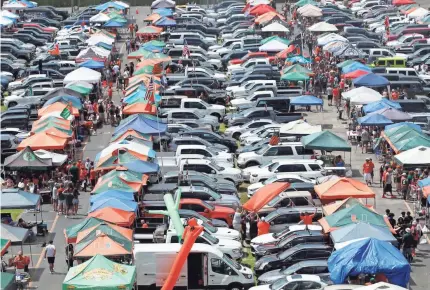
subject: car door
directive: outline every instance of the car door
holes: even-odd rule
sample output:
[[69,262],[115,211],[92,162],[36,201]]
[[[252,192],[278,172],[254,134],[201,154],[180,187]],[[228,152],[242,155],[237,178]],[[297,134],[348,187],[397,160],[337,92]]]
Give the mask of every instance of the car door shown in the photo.
[[269,231],[272,233],[277,233],[285,229],[287,222],[287,216],[282,214],[278,216],[270,222],[270,227]]
[[230,284],[233,282],[238,280],[238,273],[234,270],[222,260],[217,258],[211,258],[210,261],[209,279],[208,281],[209,283],[208,288],[219,289],[225,288],[225,286]]

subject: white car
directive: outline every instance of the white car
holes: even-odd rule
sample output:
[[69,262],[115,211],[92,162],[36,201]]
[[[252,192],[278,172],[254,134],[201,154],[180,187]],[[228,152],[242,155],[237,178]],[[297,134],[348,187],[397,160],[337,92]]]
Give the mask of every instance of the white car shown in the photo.
[[51,91],[55,89],[53,88],[38,88],[36,89],[29,89],[16,91],[16,95],[14,92],[13,94],[4,98],[4,106],[8,108],[13,107],[17,105],[39,105],[45,94],[49,93]]
[[264,128],[264,130],[259,131],[255,134],[243,138],[242,139],[243,135],[241,136],[240,141],[241,145],[245,145],[246,146],[251,145],[264,139],[268,139],[272,137],[274,134],[279,132],[280,126],[278,127],[274,125],[270,127]]
[[[271,233],[260,235],[256,237],[251,240],[251,247],[253,247],[266,244],[270,244],[275,243],[281,239],[285,236],[292,232],[301,231],[306,229],[306,225],[292,225],[280,232],[276,233]],[[322,231],[322,227],[318,225],[308,225],[308,229],[311,231]]]
[[[273,124],[263,125],[265,126],[261,127],[243,132],[240,137],[239,140],[242,145],[247,144],[251,144],[257,141],[259,141],[263,139],[264,138],[258,137],[266,134],[264,133],[270,130],[268,129],[277,129],[278,132],[282,124],[278,124],[274,123]],[[247,139],[253,137],[252,141],[247,141]]]
[[328,285],[324,282],[323,282],[319,276],[315,275],[299,274],[301,275],[290,275],[275,281],[273,284],[266,284],[252,287],[248,290],[280,290],[289,289],[293,290],[295,289],[299,290],[303,289],[310,290],[322,290]]
[[399,47],[403,45],[405,45],[409,43],[413,40],[418,39],[424,39],[425,37],[424,35],[415,33],[413,34],[406,34],[397,39],[398,40],[388,41],[386,44],[386,46],[391,47]]
[[246,131],[262,127],[263,126],[271,124],[277,124],[277,122],[270,119],[260,119],[258,120],[252,120],[249,122],[242,125],[229,127],[224,131],[224,135],[235,138],[235,139],[239,139],[242,133],[246,132]]
[[227,80],[227,78],[225,74],[217,71],[212,70],[206,67],[199,67],[191,68],[193,67],[188,67],[187,72],[190,73],[197,72],[201,72],[205,73],[209,76],[210,76],[218,80],[223,82]]
[[13,135],[19,139],[21,141],[29,137],[30,136],[30,132],[25,131],[18,128],[14,128],[8,127],[10,128],[3,128],[0,130],[0,134],[8,134]]
[[247,189],[247,193],[249,198],[259,189],[268,184],[270,184],[275,182],[279,182],[300,183],[315,183],[315,180],[313,179],[306,178],[302,176],[295,174],[284,173],[280,173],[262,182],[257,183],[249,185]]

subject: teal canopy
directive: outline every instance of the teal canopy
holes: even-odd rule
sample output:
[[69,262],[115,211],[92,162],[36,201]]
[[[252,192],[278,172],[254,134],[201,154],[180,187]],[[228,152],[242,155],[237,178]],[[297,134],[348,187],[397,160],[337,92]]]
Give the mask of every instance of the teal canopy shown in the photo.
[[322,131],[302,137],[301,141],[303,145],[306,149],[322,150],[329,151],[346,151],[351,152],[351,146],[343,139],[330,131]]

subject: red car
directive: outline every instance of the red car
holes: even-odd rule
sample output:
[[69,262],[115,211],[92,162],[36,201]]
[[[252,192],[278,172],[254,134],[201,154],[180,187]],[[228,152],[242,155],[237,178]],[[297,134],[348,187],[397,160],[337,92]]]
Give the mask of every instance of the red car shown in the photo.
[[229,64],[241,64],[245,62],[249,59],[256,58],[265,58],[269,56],[267,53],[268,52],[250,52],[244,56],[240,59],[234,59],[229,62]]
[[54,27],[48,27],[42,24],[38,23],[33,23],[29,22],[31,23],[24,23],[23,22],[22,27],[37,27],[41,29],[42,31],[47,32],[53,33],[58,31],[58,28]]

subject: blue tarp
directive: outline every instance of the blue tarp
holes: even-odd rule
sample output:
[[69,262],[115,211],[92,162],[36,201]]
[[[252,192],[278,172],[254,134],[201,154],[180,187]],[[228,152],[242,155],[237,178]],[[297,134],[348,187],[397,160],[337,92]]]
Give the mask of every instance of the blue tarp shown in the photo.
[[397,123],[390,125],[385,126],[385,129],[383,130],[388,130],[392,128],[405,125],[410,127],[411,128],[419,132],[422,132],[422,130],[420,126],[416,124],[408,122],[399,122],[401,123]]
[[130,129],[134,130],[142,134],[154,135],[163,134],[167,131],[167,125],[156,119],[151,116],[143,114],[134,114],[122,120],[117,128],[115,129],[114,136],[115,137],[122,134]]
[[78,98],[74,96],[70,96],[66,95],[64,96],[57,96],[50,99],[44,103],[43,107],[44,107],[48,106],[57,102],[70,103],[72,103],[72,106],[78,109],[82,109],[82,101]]
[[383,98],[379,101],[373,102],[368,104],[363,107],[363,111],[367,114],[368,113],[374,112],[384,108],[393,108],[398,110],[402,110],[402,109],[399,103],[391,101],[385,98]]
[[101,4],[95,7],[96,10],[103,11],[107,9],[108,8],[115,8],[119,10],[123,10],[126,8],[114,2],[106,2],[108,3]]
[[96,46],[104,48],[108,50],[111,50],[112,49],[112,45],[102,42],[100,42],[96,44]]
[[372,274],[381,273],[385,275],[390,283],[404,287],[406,287],[410,278],[411,266],[400,251],[390,243],[371,238],[352,243],[339,250],[333,252],[328,260],[328,266],[330,274],[330,279],[336,284],[345,284],[349,275],[356,276],[360,274]]
[[107,21],[103,26],[104,27],[122,27],[126,25],[126,23],[122,23],[111,19],[112,20]]
[[89,60],[79,64],[79,67],[84,67],[92,69],[99,69],[104,68],[104,63],[102,62],[97,61],[93,60]]
[[373,115],[378,114],[382,115],[391,120],[394,121],[400,122],[403,121],[411,120],[412,118],[408,113],[392,108],[383,108],[381,109],[371,113],[369,113],[369,115]]
[[92,195],[90,198],[90,205],[98,201],[110,198],[116,198],[132,201],[134,201],[134,196],[133,192],[122,191],[120,190],[109,190],[107,191],[106,191],[96,195]]
[[289,62],[294,63],[307,64],[311,63],[311,60],[304,57],[300,55],[296,56],[294,56],[287,59],[286,61]]
[[342,227],[330,233],[331,238],[334,243],[341,243],[355,240],[364,238],[362,237],[374,238],[379,240],[397,244],[397,239],[393,235],[388,228],[370,224],[363,222],[359,222],[348,225]]
[[422,188],[422,187],[429,186],[430,184],[430,177],[428,178],[426,178],[418,181],[418,185]]
[[[145,85],[141,84],[136,90],[129,95],[123,99],[123,102],[127,104],[132,104],[139,101],[143,101],[145,99],[146,95],[146,89]],[[159,103],[161,101],[161,97],[159,94],[155,94],[154,96],[155,100],[155,103]]]
[[323,100],[320,99],[314,96],[308,95],[304,95],[302,96],[301,96],[290,98],[290,105],[308,106],[315,105],[323,105]]
[[131,212],[136,212],[138,207],[138,206],[137,202],[124,199],[112,198],[106,198],[108,199],[103,199],[99,200],[92,205],[89,212],[91,212],[108,207],[111,207]]
[[174,19],[166,18],[168,17],[163,17],[161,18],[154,23],[155,26],[176,26],[176,21]]
[[367,115],[363,117],[358,118],[358,122],[360,125],[367,126],[383,126],[393,124],[393,122],[389,119],[382,115],[378,114],[370,114],[372,115]]
[[160,9],[156,9],[152,12],[158,14],[161,16],[171,16],[173,15],[173,11],[171,9],[165,8],[158,8]]
[[342,73],[344,74],[358,70],[361,70],[371,72],[371,69],[367,66],[361,63],[357,62],[356,62],[342,68]]
[[133,171],[144,174],[155,173],[159,172],[159,165],[155,163],[148,162],[146,161],[137,160],[126,163],[123,163],[120,165],[132,171]]
[[6,189],[2,190],[0,194],[1,198],[0,209],[33,209],[40,204],[40,195],[27,192],[16,189]]
[[371,87],[382,87],[386,86],[390,84],[388,80],[384,77],[377,74],[371,73],[368,74],[354,79],[353,80],[353,84],[358,87],[360,86]]

